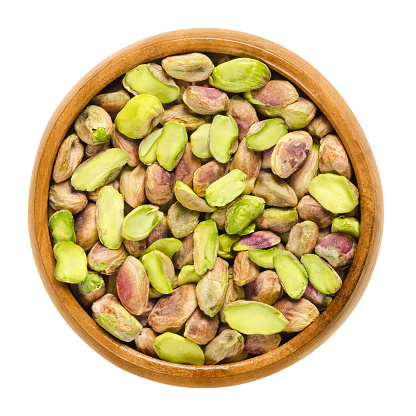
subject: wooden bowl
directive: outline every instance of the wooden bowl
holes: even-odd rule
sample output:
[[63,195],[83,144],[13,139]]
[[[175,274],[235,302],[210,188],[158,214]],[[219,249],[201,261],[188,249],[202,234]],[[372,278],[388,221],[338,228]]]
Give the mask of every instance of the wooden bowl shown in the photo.
[[[383,226],[383,204],[381,184],[374,157],[364,134],[354,115],[334,87],[315,69],[297,55],[270,41],[248,34],[234,31],[217,29],[187,29],[156,35],[133,44],[112,55],[93,69],[78,82],[62,101],[52,116],[41,139],[33,169],[29,199],[29,226],[32,249],[40,276],[47,291],[59,312],[75,332],[92,348],[115,365],[141,377],[168,384],[193,387],[215,387],[239,384],[258,379],[279,371],[301,359],[318,347],[336,331],[352,311],[362,295],[374,269],[380,246]],[[354,169],[360,194],[361,214],[361,233],[355,258],[343,285],[328,308],[306,329],[274,351],[237,363],[200,367],[175,364],[152,358],[143,354],[114,338],[99,327],[77,302],[66,285],[56,280],[54,276],[55,263],[48,230],[47,209],[49,184],[55,157],[61,142],[77,116],[92,98],[111,82],[137,65],[167,56],[190,52],[214,52],[255,58],[264,62],[272,69],[280,73],[310,97],[332,124],[347,150]]]

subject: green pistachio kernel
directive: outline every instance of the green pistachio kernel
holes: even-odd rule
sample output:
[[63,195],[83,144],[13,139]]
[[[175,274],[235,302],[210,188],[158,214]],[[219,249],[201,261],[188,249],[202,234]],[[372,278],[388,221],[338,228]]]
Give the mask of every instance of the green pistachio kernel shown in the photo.
[[268,82],[271,77],[271,73],[267,65],[257,60],[249,58],[236,58],[223,63],[216,67],[209,78],[209,81],[211,85],[224,91],[229,92],[239,93],[261,88]]
[[351,236],[357,240],[360,234],[360,224],[359,220],[353,217],[345,217],[341,216],[336,218],[332,221],[331,230],[332,233],[342,233],[347,234]]
[[242,194],[246,187],[246,176],[243,172],[238,169],[235,169],[230,172],[214,182],[208,186],[207,190],[206,188],[205,198],[209,205],[219,207],[225,206],[231,202],[240,195]]
[[227,213],[225,227],[226,232],[231,235],[233,234],[237,234],[243,230],[255,219],[263,212],[265,207],[264,199],[249,195],[246,195],[234,203],[227,209]]
[[156,153],[157,155],[157,160],[162,167],[168,171],[172,171],[179,162],[182,155],[188,139],[187,133],[184,124],[173,121],[169,121],[164,126],[158,141]]
[[55,244],[53,250],[56,261],[55,272],[54,270],[55,278],[59,281],[69,283],[81,283],[87,278],[87,258],[85,252],[82,248],[71,241],[63,241]]
[[114,174],[117,174],[122,167],[128,162],[128,156],[126,152],[117,148],[111,148],[89,159],[79,166],[72,175],[71,180],[71,184],[76,190],[83,191],[93,191],[98,188],[115,179]]
[[281,251],[274,254],[274,266],[284,289],[288,296],[294,299],[299,299],[305,291],[308,283],[308,274],[301,262],[291,253],[287,251]]
[[264,303],[253,301],[238,300],[229,304],[224,311],[226,323],[232,328],[246,335],[255,334],[267,335],[277,333],[283,331],[289,323],[280,311],[271,306]]
[[278,247],[274,247],[269,249],[248,249],[248,254],[251,260],[259,266],[266,269],[274,269],[274,255],[279,251]]
[[104,280],[100,275],[100,274],[92,272],[88,272],[87,275],[86,279],[82,282],[81,287],[81,292],[84,294],[88,294],[104,285]]
[[61,210],[55,212],[50,218],[48,224],[52,239],[54,245],[62,241],[71,241],[76,244],[76,238],[74,228],[74,224],[73,217],[71,212],[66,210]]
[[178,286],[180,286],[185,284],[198,283],[201,279],[203,276],[196,273],[194,265],[186,265],[181,268],[181,269],[178,275]]
[[220,163],[225,163],[229,161],[231,154],[231,148],[234,141],[238,136],[238,126],[234,119],[230,116],[225,116],[218,114],[213,118],[209,134],[209,150],[213,157]]
[[97,202],[96,222],[100,240],[103,245],[110,249],[117,249],[121,246],[123,239],[121,235],[121,229],[124,219],[124,198],[113,186],[105,186],[100,190]]
[[138,94],[150,94],[158,98],[161,103],[170,103],[178,98],[180,90],[174,81],[165,73],[160,65],[152,63],[147,64],[142,64],[127,72],[123,81],[128,90],[132,90]]
[[308,274],[310,283],[318,290],[323,293],[327,295],[333,294],[337,292],[340,288],[342,284],[342,280],[331,266],[320,257],[314,254],[306,254],[301,257],[301,263],[305,268]]
[[254,123],[250,128],[247,134],[246,139],[247,146],[254,150],[261,151],[266,150],[274,146],[279,141],[281,137],[288,133],[286,128],[282,119],[277,118],[275,119],[270,119],[257,122],[259,123]]
[[163,128],[160,128],[153,131],[145,137],[144,137],[140,143],[138,153],[139,151],[139,157],[142,163],[146,164],[150,164],[154,163],[157,159],[157,145],[159,140],[162,133]]
[[209,137],[210,133],[211,123],[206,123],[198,127],[190,136],[190,142],[193,154],[200,158],[208,158],[212,157],[209,147]]
[[140,94],[130,99],[120,112],[117,115],[115,119],[115,124],[118,131],[130,138],[135,139],[139,139],[149,134],[160,121],[164,112],[163,105],[157,97],[149,94]]
[[359,199],[359,192],[355,185],[350,182],[346,177],[340,175],[329,173],[324,174],[320,174],[311,181],[308,188],[310,195],[314,198],[326,209],[331,212],[336,214],[341,213],[347,213],[353,210],[358,205]]
[[199,366],[204,364],[205,358],[203,351],[199,345],[192,341],[177,334],[166,332],[156,337],[153,346],[158,356],[164,360],[170,362],[182,364],[195,365]]
[[240,235],[235,235],[221,234],[218,239],[219,240],[219,244],[218,255],[223,258],[226,259],[234,259],[237,254],[232,250],[232,246],[240,239]]
[[160,238],[154,242],[142,253],[141,257],[148,253],[152,251],[157,250],[161,252],[170,258],[172,258],[175,253],[182,247],[182,243],[179,239],[175,238]]
[[173,288],[173,281],[175,272],[173,264],[170,258],[161,252],[156,250],[154,250],[142,256],[142,262],[148,276],[151,286],[159,292],[163,294],[168,294],[172,292]]
[[211,219],[200,222],[194,231],[194,250],[193,248],[195,270],[198,274],[203,275],[214,267],[214,264],[217,257],[218,247],[218,232],[216,224],[214,220]]
[[151,205],[141,205],[133,210],[126,216],[122,225],[121,234],[123,237],[129,240],[136,241],[142,240],[148,237],[150,233],[156,226],[161,220],[158,214],[157,208]]
[[190,210],[201,212],[211,212],[215,211],[215,208],[208,205],[206,201],[198,196],[189,186],[180,181],[176,181],[174,191],[176,197],[179,203]]

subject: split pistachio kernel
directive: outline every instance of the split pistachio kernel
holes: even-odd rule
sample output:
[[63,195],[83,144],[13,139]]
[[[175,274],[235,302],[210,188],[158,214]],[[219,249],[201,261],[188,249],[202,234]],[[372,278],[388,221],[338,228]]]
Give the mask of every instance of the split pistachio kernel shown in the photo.
[[155,130],[150,133],[145,137],[144,137],[140,143],[138,152],[141,162],[148,165],[156,162],[157,158],[157,145],[163,130],[164,129],[160,128]]
[[163,294],[168,294],[172,292],[173,288],[172,281],[174,277],[174,267],[172,262],[168,256],[157,250],[153,250],[142,257],[142,262],[147,274],[150,283],[154,289]]
[[190,142],[192,149],[193,154],[198,157],[202,159],[212,157],[209,147],[209,137],[210,133],[211,123],[205,123],[196,129],[190,136]]
[[79,166],[71,176],[71,184],[76,190],[83,191],[94,191],[95,189],[113,181],[121,169],[128,161],[128,156],[126,152],[117,148],[111,148],[89,159]]
[[205,193],[205,198],[210,206],[223,207],[231,202],[240,195],[242,194],[246,187],[246,175],[238,169],[233,169],[233,170],[208,186]]
[[53,250],[56,261],[55,272],[55,278],[59,281],[69,283],[79,283],[84,281],[87,276],[87,258],[84,250],[80,247],[71,241],[63,241],[55,244]]
[[174,80],[165,73],[160,65],[153,63],[142,64],[126,73],[123,83],[128,90],[136,94],[149,94],[158,98],[161,103],[169,103],[177,99],[180,91]]
[[266,150],[276,145],[281,138],[288,133],[283,120],[278,118],[270,119],[257,122],[252,125],[249,130],[246,137],[247,146],[254,150],[261,151]]
[[121,234],[124,238],[129,240],[136,241],[142,240],[148,237],[150,233],[156,226],[161,220],[157,212],[157,208],[151,205],[141,205],[135,209],[130,212],[124,219],[121,230]]
[[305,291],[308,283],[308,274],[304,266],[293,254],[287,251],[276,252],[274,256],[274,264],[276,272],[277,273],[287,295],[293,299],[299,299]]
[[211,212],[215,211],[215,208],[209,205],[205,200],[201,198],[187,185],[180,181],[176,181],[174,190],[176,198],[179,203],[190,210],[201,212]]
[[170,121],[166,123],[158,140],[156,153],[158,162],[166,171],[172,171],[179,162],[182,155],[188,139],[185,127],[182,123],[178,123],[174,121]]
[[121,235],[121,229],[124,219],[124,198],[120,193],[111,186],[105,186],[100,190],[97,205],[96,223],[101,243],[108,248],[113,249],[117,249],[121,246],[123,239]]
[[182,242],[176,238],[161,238],[152,243],[142,254],[141,257],[150,252],[156,250],[161,252],[170,258],[172,258],[175,253],[182,247]]
[[192,341],[177,334],[169,332],[166,332],[156,337],[153,347],[159,357],[167,361],[175,363],[193,365],[199,366],[204,364],[205,360],[204,352],[199,345]]
[[76,240],[74,228],[74,222],[73,217],[71,212],[67,210],[61,210],[55,212],[50,218],[48,224],[52,239],[54,245],[62,241],[71,241],[76,244]]
[[229,161],[231,154],[231,150],[234,140],[236,140],[238,136],[238,127],[235,121],[232,117],[217,114],[212,121],[212,122],[209,134],[209,149],[211,154],[218,162],[225,163]]
[[360,233],[360,221],[353,217],[345,217],[341,216],[336,218],[332,221],[331,230],[332,233],[342,233],[347,234],[358,240]]
[[226,322],[231,328],[236,330],[241,333],[248,335],[252,334],[269,335],[283,331],[286,327],[288,322],[281,312],[271,306],[264,303],[253,301],[238,300],[229,304],[225,309],[224,313]]
[[347,213],[353,210],[358,205],[359,199],[359,193],[357,188],[345,177],[340,175],[329,173],[324,174],[320,174],[311,181],[308,188],[311,195],[314,198],[326,209],[331,212],[336,214]]

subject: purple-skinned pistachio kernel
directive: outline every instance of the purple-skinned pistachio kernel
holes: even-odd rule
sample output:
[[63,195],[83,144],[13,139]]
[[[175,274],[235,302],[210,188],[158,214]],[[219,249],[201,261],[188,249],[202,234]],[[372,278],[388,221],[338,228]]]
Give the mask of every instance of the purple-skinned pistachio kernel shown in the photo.
[[277,245],[281,240],[279,236],[274,233],[270,231],[258,231],[241,238],[233,247],[234,251],[239,251],[251,249],[263,249],[272,247]]
[[330,233],[319,241],[315,248],[315,253],[326,260],[329,264],[335,268],[341,268],[349,266],[352,262],[357,248],[357,244],[353,238],[347,234],[335,233]]

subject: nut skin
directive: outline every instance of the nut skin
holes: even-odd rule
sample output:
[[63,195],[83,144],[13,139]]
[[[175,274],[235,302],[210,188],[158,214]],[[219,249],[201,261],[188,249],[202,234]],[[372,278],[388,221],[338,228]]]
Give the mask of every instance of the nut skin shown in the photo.
[[89,144],[85,145],[85,156],[88,158],[92,157],[110,148],[110,141],[106,142],[93,144]]
[[231,172],[234,169],[238,169],[246,174],[246,187],[243,193],[245,194],[249,194],[252,192],[256,179],[259,174],[261,167],[261,153],[253,150],[248,147],[246,141],[244,140],[240,142],[240,143],[231,163],[230,168]]
[[203,275],[209,270],[213,270],[217,256],[219,244],[218,239],[218,232],[215,221],[211,220],[206,220],[200,222],[195,229],[193,236],[194,238],[194,244],[193,255],[196,274]]
[[317,137],[321,139],[333,131],[333,127],[332,126],[325,116],[321,115],[317,116],[308,124],[307,129],[311,136]]
[[199,222],[200,213],[196,211],[191,210],[183,206],[179,202],[175,202],[169,209],[167,215],[167,223],[174,237],[179,239],[187,236],[192,233]]
[[130,99],[130,95],[123,89],[118,90],[99,94],[92,99],[91,104],[93,104],[103,108],[107,112],[111,115],[119,112],[127,103]]
[[120,174],[120,192],[123,196],[126,203],[132,208],[136,208],[140,205],[144,204],[146,199],[145,190],[146,168],[141,162],[134,168],[129,166],[125,166],[122,170]]
[[181,181],[191,188],[193,185],[193,179],[195,171],[201,167],[201,163],[198,157],[195,156],[192,151],[192,148],[189,142],[188,142],[185,147],[183,154],[179,162],[174,171],[174,177],[175,181]]
[[295,131],[287,134],[281,138],[274,148],[271,158],[271,168],[274,174],[275,174],[281,178],[287,178],[299,168],[308,156],[311,150],[313,142],[312,138],[309,133],[302,131]]
[[238,138],[241,142],[246,136],[248,131],[252,124],[259,121],[255,108],[245,99],[237,95],[231,96],[229,108],[226,113],[227,116],[231,116],[237,124],[239,133],[238,134]]
[[[310,122],[314,117],[316,113],[316,107],[310,100],[300,97],[297,101],[284,107],[279,113],[279,117],[283,118],[289,130],[296,130],[305,128]],[[266,112],[267,114],[267,107]]]
[[255,219],[255,223],[259,228],[273,231],[277,233],[282,237],[281,234],[291,230],[298,221],[298,214],[295,208],[266,208],[262,214]]
[[231,274],[231,277],[228,281],[228,285],[227,290],[224,301],[219,313],[219,316],[221,323],[226,323],[224,312],[225,308],[232,302],[239,300],[245,300],[245,291],[243,287],[236,285],[232,277],[233,273],[233,270],[229,270],[229,278]]
[[239,286],[243,286],[251,282],[256,279],[259,275],[260,271],[260,267],[251,260],[249,256],[247,251],[242,251],[237,254],[234,262],[233,271],[233,277],[235,284]]
[[118,271],[116,282],[117,286],[117,291],[119,299],[125,308],[131,313],[135,315],[141,315],[146,310],[149,293],[149,280],[143,265],[139,260],[132,256],[128,256],[121,266]]
[[127,251],[131,256],[138,257],[146,250],[147,246],[147,239],[139,240],[140,241],[135,241],[124,239],[123,243]]
[[204,350],[205,358],[205,365],[211,365],[216,364],[223,360],[227,358],[238,356],[242,352],[244,348],[244,338],[238,331],[230,329],[224,329],[220,334],[207,344]]
[[127,153],[128,157],[127,164],[132,167],[136,167],[140,162],[138,151],[139,147],[138,141],[133,139],[129,138],[118,131],[116,127],[114,126],[112,135],[111,140],[113,147],[119,148],[123,150]]
[[172,261],[176,269],[182,269],[186,265],[193,265],[193,257],[194,237],[192,233],[183,238],[182,243],[182,247],[176,252],[172,258]]
[[295,225],[290,231],[287,244],[286,245],[286,250],[289,251],[299,258],[303,255],[313,253],[316,244],[319,236],[319,228],[314,222],[310,221],[304,221]]
[[214,160],[213,160],[203,165],[194,172],[193,181],[193,189],[196,194],[200,197],[205,197],[206,190],[211,184],[225,175],[229,170],[229,163],[220,163]]
[[178,332],[198,306],[195,290],[195,285],[185,284],[173,290],[171,294],[162,297],[157,302],[149,316],[148,321],[149,326],[156,332],[160,333],[167,332]]
[[319,169],[321,173],[335,173],[344,176],[348,179],[351,179],[352,173],[352,167],[347,154],[343,145],[339,138],[335,135],[329,134],[320,141],[319,156]]
[[91,249],[87,257],[88,264],[91,269],[106,275],[110,275],[114,273],[121,265],[124,262],[128,255],[123,245],[118,249],[109,249],[101,244],[98,240]]
[[210,317],[197,308],[190,317],[185,324],[184,336],[194,342],[200,345],[204,345],[211,341],[215,336],[217,332],[219,325],[219,319],[217,313],[214,317]]
[[324,227],[326,228],[321,228],[319,229],[318,242],[327,235],[331,233],[331,227]]
[[208,122],[207,117],[195,113],[190,110],[189,107],[184,104],[178,104],[168,108],[165,112],[160,122],[163,125],[170,121],[181,123],[184,125],[187,131],[193,131],[202,125]]
[[271,157],[273,153],[275,146],[261,152],[262,154],[262,158],[261,169],[271,169]]
[[283,296],[283,288],[277,275],[275,271],[271,270],[267,270],[260,273],[255,280],[252,281],[245,285],[244,289],[245,293],[245,300],[261,302],[270,305],[274,304],[277,300]]
[[326,302],[326,295],[321,292],[318,290],[309,282],[302,297],[308,300],[318,307],[318,308],[324,306]]
[[83,211],[79,212],[74,218],[74,229],[76,237],[76,241],[78,245],[82,247],[86,252],[89,251],[98,240],[99,238],[96,221],[96,204],[89,202]]
[[106,294],[92,304],[92,317],[100,326],[112,335],[121,340],[127,342],[133,341],[141,331],[142,327],[135,317],[132,316],[121,304],[113,294]]
[[214,65],[211,60],[207,55],[200,53],[189,53],[180,55],[170,56],[162,59],[161,65],[166,72],[168,74],[173,78],[183,80],[183,81],[194,82],[202,81],[207,79],[214,69]]
[[[278,244],[281,240],[281,238],[272,232],[268,231],[257,231],[241,238],[233,247],[234,250],[239,251],[251,249],[264,249],[272,247]],[[241,248],[238,246],[242,246]]]
[[148,318],[153,308],[157,302],[157,300],[155,299],[149,298],[147,302],[147,305],[145,310],[140,315],[136,316],[137,320],[139,321],[142,326],[146,326],[148,323]]
[[298,213],[300,218],[306,221],[313,221],[320,228],[325,228],[331,226],[332,222],[336,215],[327,210],[321,205],[313,198],[309,195],[305,195],[299,202],[297,207]]
[[80,164],[84,155],[84,148],[76,134],[72,134],[65,139],[64,139],[59,149],[55,162],[52,174],[52,177],[56,184],[64,181],[68,179]]
[[162,205],[170,201],[174,196],[173,190],[175,182],[174,175],[172,172],[169,172],[164,169],[156,162],[149,166],[146,170],[145,181],[145,193],[148,200],[153,204]]
[[319,152],[312,149],[311,151],[301,166],[293,173],[287,178],[287,181],[294,191],[296,195],[299,199],[308,193],[308,188],[309,184],[314,177],[318,175]]
[[285,297],[278,300],[273,306],[275,308],[279,310],[289,322],[283,332],[300,332],[308,326],[319,316],[319,312],[315,305],[306,299],[302,298],[297,300]]
[[[106,142],[110,139],[113,132],[113,123],[109,114],[101,107],[94,105],[89,105],[82,111],[76,119],[74,125],[75,130],[80,140],[81,140],[87,144],[93,144],[101,142]],[[95,132],[98,132],[99,130],[101,134],[97,136]]]
[[72,214],[76,214],[81,211],[87,206],[88,200],[85,193],[75,190],[71,184],[70,179],[59,183],[55,183],[50,186],[49,193],[49,203],[52,209],[56,211],[63,210],[69,210]]
[[159,239],[169,238],[171,236],[171,232],[168,225],[166,217],[163,212],[159,211],[158,210],[158,215],[161,220],[151,232],[147,238],[147,245],[149,246]]
[[261,170],[257,176],[254,187],[252,191],[253,195],[263,198],[268,206],[281,207],[294,207],[299,202],[295,192],[286,181],[271,173]]
[[139,335],[134,340],[137,350],[142,353],[155,358],[159,358],[157,354],[153,347],[156,337],[156,333],[150,328],[146,328],[148,327],[142,329]]
[[245,338],[245,342],[244,351],[250,354],[257,355],[264,354],[275,349],[279,346],[281,341],[281,337],[280,333],[276,333],[269,335],[247,335]]
[[196,287],[196,294],[199,308],[208,316],[213,317],[219,312],[224,302],[228,285],[228,263],[220,257],[217,257],[214,264],[214,267],[206,273],[198,283]]
[[177,200],[181,205],[193,211],[200,212],[211,212],[215,211],[215,207],[209,205],[206,200],[196,195],[192,188],[183,183],[176,180],[174,188],[174,193]]
[[265,106],[267,112],[273,112],[273,110],[283,109],[284,107],[297,101],[299,97],[299,95],[295,87],[290,82],[283,80],[270,80],[265,86],[257,90],[249,91],[251,92],[245,94],[245,97],[253,104]]
[[194,85],[187,88],[183,96],[184,103],[193,111],[198,114],[207,115],[213,115],[225,111],[229,108],[230,101],[226,93],[218,89]]
[[97,202],[99,193],[101,189],[105,186],[111,186],[118,191],[119,191],[119,182],[118,180],[114,180],[106,185],[100,187],[94,190],[95,191],[85,192],[85,193],[90,201]]
[[341,268],[348,267],[352,262],[357,248],[357,244],[353,238],[347,234],[335,233],[330,233],[319,241],[315,248],[315,253],[326,260],[333,268]]

